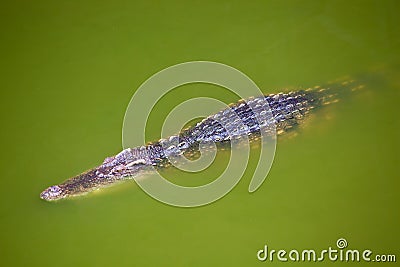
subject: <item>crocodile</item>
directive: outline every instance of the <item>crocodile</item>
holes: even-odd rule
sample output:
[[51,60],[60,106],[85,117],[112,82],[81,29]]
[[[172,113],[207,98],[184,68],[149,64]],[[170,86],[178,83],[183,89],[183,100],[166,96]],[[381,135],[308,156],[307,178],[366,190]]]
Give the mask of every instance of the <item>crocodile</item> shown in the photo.
[[230,105],[225,109],[207,117],[200,122],[168,138],[149,143],[143,146],[125,149],[116,155],[106,158],[103,163],[96,167],[56,185],[50,186],[39,195],[42,200],[52,201],[84,194],[103,187],[109,186],[124,180],[132,179],[152,171],[156,168],[167,168],[170,157],[184,154],[192,156],[201,143],[214,143],[219,144],[228,143],[245,135],[250,136],[257,136],[262,132],[268,135],[282,135],[297,128],[309,115],[311,111],[315,110],[338,100],[338,90],[316,87],[307,89],[266,95],[242,100]]

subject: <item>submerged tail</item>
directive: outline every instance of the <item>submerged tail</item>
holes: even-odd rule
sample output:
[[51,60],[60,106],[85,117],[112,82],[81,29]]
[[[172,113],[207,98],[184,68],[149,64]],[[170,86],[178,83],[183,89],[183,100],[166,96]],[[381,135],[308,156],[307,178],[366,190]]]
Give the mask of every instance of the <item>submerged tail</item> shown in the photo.
[[351,79],[353,78],[345,77],[347,78],[338,79],[334,81],[328,83],[323,86],[314,86],[316,87],[306,89],[306,91],[310,96],[310,97],[314,99],[315,104],[314,108],[317,109],[341,101],[345,100],[353,96],[354,92],[363,89],[365,86],[361,80]]

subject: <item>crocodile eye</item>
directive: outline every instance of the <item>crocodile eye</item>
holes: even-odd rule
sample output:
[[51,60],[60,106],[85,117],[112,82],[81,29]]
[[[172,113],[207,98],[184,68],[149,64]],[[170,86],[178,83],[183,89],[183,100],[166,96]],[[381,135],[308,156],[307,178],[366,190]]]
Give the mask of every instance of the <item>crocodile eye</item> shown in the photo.
[[61,191],[60,187],[56,186],[51,186],[49,189],[50,192],[54,194],[59,194]]

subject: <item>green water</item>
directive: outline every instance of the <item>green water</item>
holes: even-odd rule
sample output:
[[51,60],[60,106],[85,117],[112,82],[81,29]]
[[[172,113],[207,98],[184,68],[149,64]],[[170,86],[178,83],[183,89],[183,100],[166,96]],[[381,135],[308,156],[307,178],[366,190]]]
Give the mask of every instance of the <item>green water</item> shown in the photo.
[[[275,262],[259,263],[255,254],[266,244],[273,249],[309,249],[322,250],[335,245],[337,238],[346,237],[350,248],[400,256],[399,205],[399,131],[398,106],[400,85],[397,65],[400,61],[399,6],[396,1],[287,1],[231,2],[198,1],[190,4],[183,1],[171,1],[163,3],[116,1],[15,1],[1,4],[0,17],[2,26],[1,43],[1,144],[2,150],[0,188],[0,266],[242,266],[292,264]],[[121,148],[121,130],[124,113],[130,98],[139,85],[154,73],[168,66],[191,60],[209,60],[228,64],[244,72],[268,93],[287,87],[293,88],[319,85],[346,75],[363,74],[365,89],[342,102],[316,114],[296,137],[279,140],[275,160],[267,179],[260,189],[252,195],[246,191],[252,174],[248,171],[236,188],[227,196],[211,205],[188,209],[172,207],[153,200],[132,182],[87,197],[56,203],[48,203],[39,199],[41,190],[98,164],[107,156],[117,153]],[[229,93],[195,85],[184,93],[167,96],[158,109],[160,115],[152,114],[153,126],[148,129],[149,138],[157,138],[162,120],[174,104],[192,96],[212,96],[230,102],[233,98]],[[324,265],[347,266],[352,263],[326,261],[309,265]],[[305,263],[291,263],[300,267]]]

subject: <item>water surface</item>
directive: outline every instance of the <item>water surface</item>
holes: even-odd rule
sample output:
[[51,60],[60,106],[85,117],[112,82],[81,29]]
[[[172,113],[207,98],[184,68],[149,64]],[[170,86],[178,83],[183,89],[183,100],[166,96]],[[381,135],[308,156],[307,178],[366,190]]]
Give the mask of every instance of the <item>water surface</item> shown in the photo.
[[[2,151],[0,189],[1,209],[0,260],[3,266],[108,266],[112,265],[123,266],[248,266],[257,265],[256,252],[266,244],[276,249],[307,248],[322,249],[335,245],[337,238],[344,237],[352,248],[369,249],[381,253],[399,253],[399,181],[398,177],[399,125],[398,115],[399,85],[398,71],[400,39],[398,33],[399,7],[396,1],[299,1],[221,2],[205,1],[189,4],[179,1],[157,4],[145,2],[86,2],[20,1],[2,5],[1,16],[3,27],[2,41],[1,138]],[[164,205],[149,197],[132,182],[87,197],[50,204],[39,199],[39,193],[46,187],[99,164],[104,158],[121,150],[121,129],[124,112],[130,98],[138,86],[154,73],[168,66],[190,60],[207,60],[221,62],[240,69],[256,82],[266,94],[289,88],[302,88],[324,84],[342,76],[363,74],[364,90],[316,114],[295,137],[279,140],[274,164],[266,181],[256,193],[250,195],[247,190],[251,175],[250,170],[234,190],[220,201],[205,207],[186,209]],[[167,96],[151,119],[152,123],[148,130],[149,140],[158,137],[161,122],[173,105],[190,97],[203,95],[222,99],[229,103],[235,99],[228,92],[208,86],[195,85],[184,93]]]

